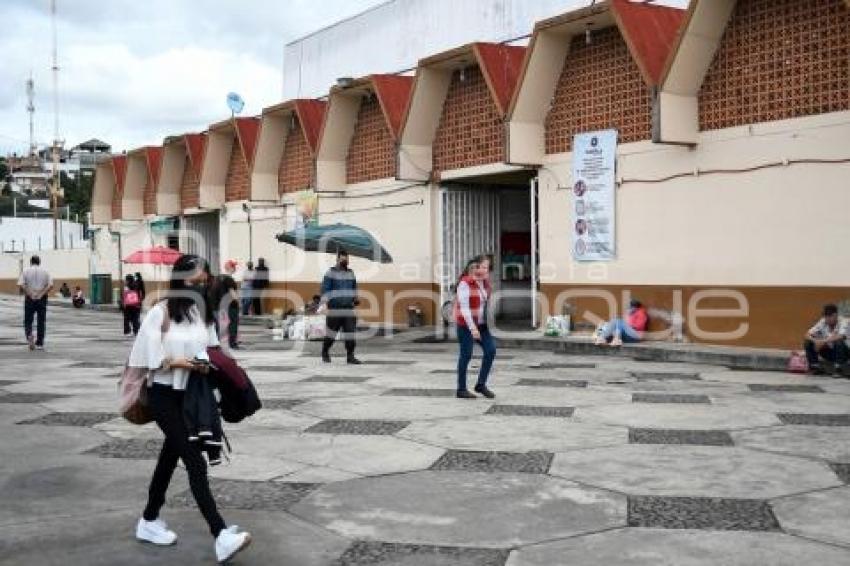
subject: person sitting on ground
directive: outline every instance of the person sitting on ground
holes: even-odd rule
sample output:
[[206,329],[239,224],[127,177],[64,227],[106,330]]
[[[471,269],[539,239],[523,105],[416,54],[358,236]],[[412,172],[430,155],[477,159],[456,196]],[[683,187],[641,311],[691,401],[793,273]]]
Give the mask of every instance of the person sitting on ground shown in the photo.
[[82,308],[85,304],[85,300],[82,289],[78,286],[76,286],[73,293],[72,298],[72,303],[74,307],[78,308]]
[[61,296],[64,298],[70,298],[71,296],[71,292],[70,288],[67,283],[68,282],[63,282],[62,286],[61,286],[59,291]]
[[815,375],[833,374],[836,370],[849,377],[848,359],[850,352],[848,348],[847,339],[850,332],[850,321],[839,319],[838,308],[833,304],[826,304],[823,309],[823,316],[813,327],[808,330],[804,344],[810,372]]
[[321,295],[314,295],[311,301],[305,305],[304,310],[305,315],[313,315],[317,314],[321,303]]
[[646,309],[639,300],[631,300],[630,302],[628,314],[625,320],[622,318],[616,318],[601,326],[596,337],[596,345],[604,345],[610,343],[611,346],[621,346],[624,342],[629,343],[633,343],[641,341],[648,325],[648,314]]

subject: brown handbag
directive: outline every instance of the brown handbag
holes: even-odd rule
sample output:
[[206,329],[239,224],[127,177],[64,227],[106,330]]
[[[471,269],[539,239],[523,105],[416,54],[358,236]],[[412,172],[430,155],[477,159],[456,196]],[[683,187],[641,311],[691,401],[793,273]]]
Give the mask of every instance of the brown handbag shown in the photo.
[[[148,368],[132,367],[128,361],[118,382],[119,404],[119,413],[128,421],[137,425],[144,425],[154,420],[148,404],[148,386],[154,372]],[[170,323],[167,307],[166,306],[161,331],[163,336],[167,333]]]

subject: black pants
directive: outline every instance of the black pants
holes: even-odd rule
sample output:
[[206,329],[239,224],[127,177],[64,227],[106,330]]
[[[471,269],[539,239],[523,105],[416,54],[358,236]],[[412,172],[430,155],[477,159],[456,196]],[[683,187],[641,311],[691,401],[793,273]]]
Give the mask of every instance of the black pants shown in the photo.
[[257,316],[262,314],[262,295],[263,291],[260,289],[253,290],[252,305],[253,315]]
[[348,357],[353,357],[356,344],[355,338],[356,326],[356,316],[353,311],[346,311],[342,310],[333,315],[329,314],[326,318],[326,325],[327,329],[323,344],[322,353],[324,355],[328,354],[340,330],[342,330],[346,350]]
[[240,312],[239,303],[236,301],[232,301],[228,306],[228,315],[229,321],[228,328],[229,346],[235,346],[238,344],[238,328]]
[[35,317],[37,321],[37,329],[36,346],[43,346],[46,332],[47,295],[35,301],[28,297],[25,299],[24,312],[24,327],[26,339],[29,340],[33,332],[33,321]]
[[144,519],[150,521],[155,520],[165,502],[166,492],[179,457],[186,467],[192,494],[214,537],[218,535],[225,527],[224,521],[219,514],[209,486],[206,464],[198,444],[189,442],[187,429],[183,417],[183,392],[161,384],[154,384],[149,390],[149,406],[157,424],[166,437],[150,484],[148,502],[143,515]]
[[137,335],[139,331],[140,325],[141,307],[123,307],[124,334],[128,335],[132,332],[133,335]]
[[820,365],[820,358],[839,365],[845,364],[848,360],[850,353],[845,341],[833,343],[831,347],[826,345],[817,350],[814,341],[810,340],[806,340],[804,344],[809,367],[815,367]]

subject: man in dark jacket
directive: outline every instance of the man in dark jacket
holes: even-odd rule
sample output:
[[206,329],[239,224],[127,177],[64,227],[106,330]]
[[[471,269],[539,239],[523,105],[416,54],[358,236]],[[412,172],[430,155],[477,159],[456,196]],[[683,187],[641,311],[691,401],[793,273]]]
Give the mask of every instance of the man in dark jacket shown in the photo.
[[342,329],[348,364],[358,364],[362,363],[354,355],[355,346],[356,316],[354,309],[359,303],[357,296],[357,285],[355,275],[348,267],[348,255],[346,251],[340,250],[337,255],[337,265],[328,270],[323,279],[321,290],[321,296],[322,308],[327,307],[328,311],[326,322],[327,329],[322,350],[322,360],[329,363],[331,361],[329,353],[338,333]]
[[259,258],[252,283],[252,288],[254,293],[253,300],[253,305],[254,315],[258,315],[262,314],[262,304],[263,292],[269,285],[269,269],[266,265],[264,258]]

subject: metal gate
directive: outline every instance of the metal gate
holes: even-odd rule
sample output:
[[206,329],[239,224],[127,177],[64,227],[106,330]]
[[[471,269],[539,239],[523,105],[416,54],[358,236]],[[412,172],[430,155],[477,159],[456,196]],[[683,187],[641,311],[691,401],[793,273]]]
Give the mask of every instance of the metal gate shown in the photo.
[[442,262],[440,289],[441,305],[452,298],[452,287],[468,260],[481,253],[490,253],[494,255],[493,275],[492,279],[494,290],[498,290],[499,283],[500,233],[500,221],[499,194],[486,186],[462,187],[442,186],[441,192],[440,233],[442,237]]
[[194,254],[206,259],[209,263],[213,274],[218,274],[220,269],[219,236],[219,212],[209,213],[185,216],[181,225],[180,249],[183,253]]

